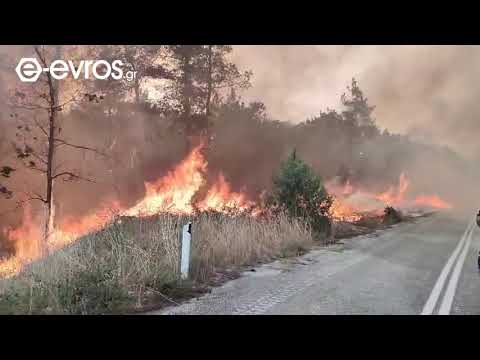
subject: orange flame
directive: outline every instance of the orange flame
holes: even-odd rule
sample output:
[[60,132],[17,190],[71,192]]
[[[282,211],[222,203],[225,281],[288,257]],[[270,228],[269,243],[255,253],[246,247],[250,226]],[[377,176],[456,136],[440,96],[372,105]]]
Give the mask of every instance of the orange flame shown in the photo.
[[174,213],[192,213],[195,207],[201,210],[213,209],[219,211],[228,208],[246,209],[254,204],[246,198],[245,194],[234,192],[231,189],[223,174],[220,173],[216,181],[207,192],[206,197],[195,204],[192,203],[195,196],[201,188],[205,186],[206,182],[205,175],[207,170],[208,164],[201,151],[204,145],[203,143],[198,146],[171,172],[164,177],[153,183],[145,183],[146,191],[146,197],[136,205],[123,213],[123,215],[132,216],[149,216],[167,211]]
[[149,183],[145,183],[146,193],[145,198],[132,208],[124,212],[124,215],[131,216],[149,216],[165,211],[180,213],[190,213],[194,210],[191,201],[193,197],[205,182],[204,175],[208,165],[201,152],[203,144],[200,144],[172,171],[155,182]]
[[254,206],[254,202],[248,200],[243,193],[232,192],[228,183],[225,179],[224,175],[220,174],[217,180],[207,193],[206,197],[196,206],[201,210],[215,209],[220,211],[226,208],[234,208],[242,210]]
[[341,198],[335,198],[330,209],[330,215],[334,220],[339,221],[354,222],[360,220],[361,216],[356,209],[340,199]]
[[15,255],[14,257],[8,259],[0,264],[0,275],[6,275],[18,271],[23,265],[36,259],[41,252],[38,239],[41,239],[41,227],[33,221],[32,217],[30,204],[27,203],[23,209],[23,217],[21,226],[15,229],[10,229],[6,231],[6,235],[10,240],[14,241]]
[[[146,196],[132,207],[124,210],[117,201],[80,218],[65,218],[55,229],[54,233],[49,236],[49,242],[48,246],[50,250],[58,249],[74,241],[79,237],[100,229],[110,222],[115,215],[130,216],[149,216],[164,212],[191,214],[195,207],[201,210],[212,210],[223,211],[229,208],[246,209],[254,206],[254,202],[248,200],[245,194],[233,192],[223,174],[219,174],[218,178],[206,193],[205,197],[196,204],[192,204],[194,197],[200,189],[206,185],[206,173],[208,164],[202,153],[204,142],[191,151],[183,161],[171,171],[157,181],[145,183]],[[40,256],[39,240],[42,238],[41,223],[40,219],[34,220],[31,215],[31,209],[27,205],[24,209],[23,223],[21,227],[7,231],[7,237],[15,242],[15,255],[0,264],[0,275],[5,275],[17,273],[23,265],[36,259]]]
[[404,173],[402,172],[399,179],[399,183],[398,188],[392,186],[385,192],[376,195],[376,199],[383,201],[385,204],[393,206],[398,206],[402,205],[405,200],[405,194],[409,186],[409,182],[406,177]]
[[[222,173],[218,175],[214,183],[208,189],[202,199],[194,199],[207,184],[206,175],[208,164],[202,152],[205,144],[200,142],[178,166],[156,181],[145,183],[145,197],[132,207],[125,210],[116,200],[80,218],[64,218],[56,227],[49,239],[48,249],[53,250],[58,249],[91,232],[96,231],[107,225],[116,215],[141,217],[154,215],[163,212],[183,214],[191,214],[195,209],[202,210],[228,211],[229,209],[252,210],[251,215],[260,214],[262,209],[241,192],[234,192]],[[433,208],[448,209],[452,206],[437,196],[420,195],[410,203],[405,198],[409,185],[407,177],[402,173],[397,187],[391,186],[387,191],[377,194],[355,189],[348,181],[343,187],[331,183],[326,186],[329,193],[335,196],[330,212],[333,219],[337,221],[359,221],[365,212],[381,213],[385,205],[400,206],[411,204]],[[41,216],[35,219],[31,216],[31,208],[27,205],[24,209],[23,221],[21,226],[6,232],[7,237],[15,243],[15,255],[0,264],[0,275],[16,274],[26,264],[38,258],[41,253],[39,245],[42,234]],[[368,204],[359,202],[357,198],[366,199]]]
[[437,196],[435,195],[431,196],[425,195],[419,195],[419,196],[415,198],[414,203],[419,206],[424,206],[433,208],[444,209],[451,209],[452,205],[443,200]]
[[[332,218],[336,221],[358,221],[364,213],[382,214],[384,206],[394,206],[404,208],[417,206],[434,209],[451,209],[452,205],[447,202],[436,195],[420,195],[411,200],[406,197],[410,182],[404,173],[401,173],[398,186],[391,186],[385,191],[377,194],[359,189],[354,189],[352,185],[348,182],[343,186],[339,186],[334,183],[329,183],[326,185],[327,189],[334,197],[334,201],[330,210]],[[359,199],[363,200],[360,203]]]
[[342,195],[346,196],[351,195],[354,191],[354,189],[352,185],[351,185],[349,180],[347,180],[345,186],[344,186],[342,191]]

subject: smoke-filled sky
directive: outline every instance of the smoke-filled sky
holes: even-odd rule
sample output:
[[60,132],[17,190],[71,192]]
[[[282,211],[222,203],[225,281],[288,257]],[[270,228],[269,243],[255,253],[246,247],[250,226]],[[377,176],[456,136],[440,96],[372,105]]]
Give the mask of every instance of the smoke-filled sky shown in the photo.
[[234,46],[234,60],[242,68],[254,70],[253,86],[244,95],[246,99],[264,101],[272,117],[298,122],[315,115],[328,107],[338,108],[340,96],[353,77],[357,78],[361,87],[371,103],[376,106],[375,116],[380,127],[396,132],[407,133],[424,141],[447,145],[470,158],[480,159],[480,144],[478,138],[480,115],[480,46],[285,46],[246,46]]
[[[233,60],[241,70],[253,70],[252,87],[243,93],[246,99],[264,102],[272,118],[298,123],[328,108],[338,108],[341,95],[354,76],[376,110],[374,114],[380,127],[394,132],[407,133],[425,142],[447,145],[470,159],[480,160],[480,144],[477,140],[480,90],[479,75],[480,46],[273,46],[234,46]],[[57,195],[60,204],[57,214],[82,215],[112,199],[120,200],[125,207],[133,206],[145,196],[145,184],[161,178],[188,154],[188,146],[180,131],[174,135],[167,131],[170,127],[166,121],[157,121],[158,114],[136,109],[132,104],[119,101],[122,111],[111,117],[106,115],[104,105],[86,106],[74,113],[68,113],[70,121],[64,122],[63,133],[72,142],[95,148],[108,149],[109,159],[89,157],[83,153],[61,152],[58,160],[68,162],[69,169],[96,180],[96,185],[86,182],[59,185]],[[325,138],[324,133],[302,133],[302,138],[289,141],[293,132],[264,127],[260,132],[256,122],[246,120],[242,112],[216,123],[215,151],[208,155],[209,175],[213,180],[218,173],[224,174],[235,191],[252,191],[252,197],[271,186],[271,179],[291,145],[299,143],[302,156],[325,178],[332,177],[346,158],[340,139]],[[429,147],[406,148],[400,144],[390,146],[381,139],[365,144],[368,154],[370,176],[363,175],[362,182],[381,191],[397,180],[400,172],[405,172],[412,181],[411,191],[416,194],[433,192],[458,206],[470,207],[473,199],[477,198],[479,169],[447,152],[438,152]],[[7,135],[6,128],[16,132],[16,127],[6,125],[13,121],[6,105],[8,85],[16,84],[14,67],[19,58],[33,54],[30,47],[0,46],[0,109],[3,115],[0,119],[0,166],[13,150],[10,143],[14,133]],[[16,193],[24,188],[30,191],[40,181],[29,174],[22,176],[19,170],[7,185]],[[460,192],[452,182],[462,184]],[[0,206],[11,207],[6,200]],[[330,147],[326,152],[325,143]]]
[[[338,109],[339,99],[352,77],[356,77],[371,103],[376,106],[375,116],[380,127],[396,132],[407,133],[423,141],[447,145],[470,158],[480,160],[480,144],[477,140],[480,91],[480,46],[393,46],[386,45],[368,46],[356,45],[352,46],[238,45],[234,47],[233,60],[243,69],[252,69],[254,74],[251,88],[243,94],[246,99],[263,101],[274,118],[299,122],[329,107]],[[23,47],[2,46],[0,52],[19,53]]]

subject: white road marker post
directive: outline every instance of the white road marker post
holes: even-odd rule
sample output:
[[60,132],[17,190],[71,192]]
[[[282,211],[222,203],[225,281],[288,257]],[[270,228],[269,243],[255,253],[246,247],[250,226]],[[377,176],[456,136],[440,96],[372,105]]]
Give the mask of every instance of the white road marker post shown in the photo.
[[185,280],[188,278],[189,272],[191,246],[192,228],[192,223],[190,222],[183,226],[182,233],[181,245],[180,268],[181,280]]

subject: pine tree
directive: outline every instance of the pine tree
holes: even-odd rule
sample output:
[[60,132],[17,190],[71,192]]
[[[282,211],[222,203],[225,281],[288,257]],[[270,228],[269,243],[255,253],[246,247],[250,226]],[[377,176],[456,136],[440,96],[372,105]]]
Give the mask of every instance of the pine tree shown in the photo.
[[322,183],[321,178],[313,172],[311,168],[297,156],[296,150],[293,150],[286,161],[281,166],[280,172],[274,179],[274,185],[272,199],[273,203],[285,209],[290,216],[305,219],[312,227],[315,232],[324,233],[328,233],[330,229],[330,222],[328,216],[328,212],[332,203],[332,200]]

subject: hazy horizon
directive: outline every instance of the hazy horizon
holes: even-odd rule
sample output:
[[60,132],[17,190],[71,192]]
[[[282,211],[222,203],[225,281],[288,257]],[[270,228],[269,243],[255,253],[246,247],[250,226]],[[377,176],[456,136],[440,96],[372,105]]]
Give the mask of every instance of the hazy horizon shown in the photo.
[[476,65],[480,59],[480,46],[298,46],[276,45],[272,46],[240,45],[234,47],[233,58],[241,68],[253,70],[252,87],[243,93],[245,99],[263,101],[270,115],[276,119],[300,122],[328,108],[339,108],[341,95],[354,76],[370,102],[376,108],[374,114],[379,127],[410,136],[423,142],[448,146],[469,158],[477,159],[480,146],[476,140],[476,117],[480,109],[477,99],[477,83],[475,74],[480,73]]

